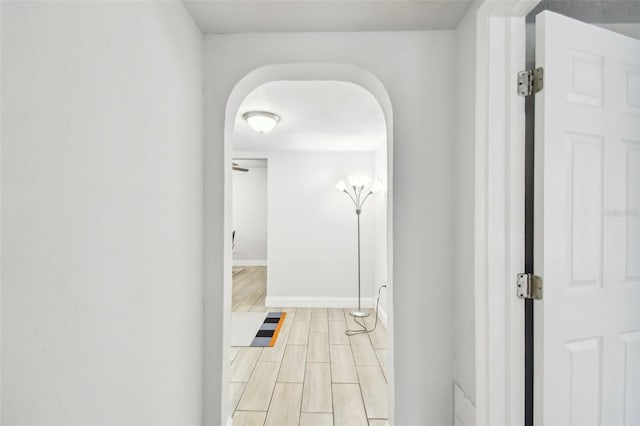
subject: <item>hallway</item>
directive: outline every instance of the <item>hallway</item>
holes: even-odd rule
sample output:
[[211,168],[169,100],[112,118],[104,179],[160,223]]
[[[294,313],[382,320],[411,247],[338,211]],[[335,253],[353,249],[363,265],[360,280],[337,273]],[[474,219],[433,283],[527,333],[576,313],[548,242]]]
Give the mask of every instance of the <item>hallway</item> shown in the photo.
[[[264,425],[283,426],[289,425],[312,426],[336,425],[351,426],[363,425],[378,426],[388,425],[387,358],[387,332],[380,322],[375,332],[348,337],[344,334],[347,329],[358,329],[347,309],[329,308],[283,308],[287,316],[275,346],[271,348],[231,347],[231,382],[230,387],[234,426]],[[266,285],[266,267],[234,267],[232,307],[234,311],[281,311],[278,308],[265,309],[264,304]],[[375,318],[373,313],[367,320],[367,325],[372,328]]]
[[[477,211],[475,165],[487,157],[475,137],[476,86],[476,27],[477,14],[469,2],[316,2],[156,1],[92,2],[0,1],[2,60],[2,193],[0,423],[11,425],[229,425],[257,415],[259,424],[308,424],[317,420],[349,425],[390,423],[399,426],[452,424],[454,410],[453,385],[457,383],[474,402],[476,385],[474,284],[485,276],[473,274]],[[229,347],[233,264],[270,265],[266,301],[271,307],[354,306],[357,295],[357,222],[349,199],[334,186],[349,176],[368,176],[383,187],[368,202],[361,219],[361,296],[367,307],[383,283],[381,311],[389,315],[389,330],[347,338],[343,332],[354,322],[343,309],[290,309],[276,348]],[[245,230],[239,230],[235,260],[232,251],[233,205],[233,159],[267,160],[267,218],[268,257],[244,249]],[[238,292],[235,309],[264,314],[263,293],[248,284]],[[257,133],[243,116],[263,109],[282,118],[270,134]],[[299,102],[293,104],[268,90],[287,85]],[[229,384],[232,378],[236,404],[230,404]],[[338,126],[325,126],[326,118],[334,118]],[[244,176],[259,174],[254,165]]]

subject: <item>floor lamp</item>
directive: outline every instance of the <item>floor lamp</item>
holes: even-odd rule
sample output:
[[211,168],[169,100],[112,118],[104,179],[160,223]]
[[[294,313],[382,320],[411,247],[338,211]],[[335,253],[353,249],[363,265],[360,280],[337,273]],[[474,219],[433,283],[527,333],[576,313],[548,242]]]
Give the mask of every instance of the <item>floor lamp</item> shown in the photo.
[[347,194],[354,204],[357,217],[357,259],[358,281],[358,309],[349,313],[355,317],[365,317],[369,316],[369,312],[361,310],[361,260],[360,237],[360,215],[365,201],[374,193],[380,190],[382,184],[376,180],[366,191],[365,189],[371,182],[371,178],[364,176],[348,176],[349,186],[342,179],[336,186],[337,189]]

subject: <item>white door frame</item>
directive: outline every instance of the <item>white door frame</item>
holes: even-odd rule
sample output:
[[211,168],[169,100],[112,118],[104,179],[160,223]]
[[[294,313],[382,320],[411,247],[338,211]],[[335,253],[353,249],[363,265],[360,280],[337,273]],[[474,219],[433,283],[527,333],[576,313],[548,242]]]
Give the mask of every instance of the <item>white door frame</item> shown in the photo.
[[476,425],[515,425],[524,423],[524,304],[515,295],[514,277],[524,269],[524,152],[525,130],[524,98],[516,96],[516,73],[525,68],[525,16],[538,4],[540,0],[525,0],[509,1],[485,0],[478,8],[476,20],[476,120],[474,257],[475,261],[476,413]]

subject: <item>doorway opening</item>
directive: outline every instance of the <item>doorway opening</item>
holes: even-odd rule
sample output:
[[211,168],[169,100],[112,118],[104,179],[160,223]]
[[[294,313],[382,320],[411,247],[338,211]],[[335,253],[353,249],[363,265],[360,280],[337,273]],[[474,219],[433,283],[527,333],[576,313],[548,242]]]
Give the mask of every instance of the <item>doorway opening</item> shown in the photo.
[[[250,172],[233,171],[226,199],[225,212],[231,210],[226,231],[232,235],[237,226],[235,209],[243,202],[236,200],[237,183],[251,173],[248,160],[265,162],[267,214],[253,213],[266,219],[268,261],[263,265],[252,265],[242,252],[240,234],[237,230],[226,258],[233,258],[225,277],[225,310],[229,309],[232,327],[225,326],[225,342],[232,342],[234,316],[242,303],[231,298],[237,294],[237,286],[264,286],[264,296],[255,298],[248,310],[261,313],[266,318],[278,315],[277,336],[270,341],[272,346],[230,346],[228,362],[221,367],[230,369],[221,399],[228,398],[228,412],[235,422],[254,421],[277,425],[302,422],[360,422],[387,425],[393,408],[392,333],[392,327],[391,244],[390,141],[390,118],[370,91],[347,79],[267,79],[249,86],[232,109],[228,109],[225,148],[225,159]],[[352,187],[354,177],[368,176],[371,180],[363,184],[365,193],[371,193],[361,212],[361,257],[357,255],[356,213],[347,196],[334,188],[343,179]],[[270,133],[257,133],[242,116],[251,111],[264,111],[279,115],[280,120]],[[371,330],[377,320],[377,327],[370,333],[347,336],[347,329],[360,329],[350,314],[359,304],[368,315],[363,321]],[[358,269],[363,273],[360,281],[357,276]],[[254,297],[261,290],[252,290]]]
[[234,289],[232,296],[232,312],[254,312],[264,306],[264,300],[266,295],[266,269],[268,262],[267,237],[267,190],[268,160],[264,158],[234,158],[232,164],[233,175],[232,190],[232,204],[233,218],[232,243],[233,279],[242,279],[251,278],[252,272],[265,277],[258,280],[264,284],[257,286],[250,286],[242,285]]

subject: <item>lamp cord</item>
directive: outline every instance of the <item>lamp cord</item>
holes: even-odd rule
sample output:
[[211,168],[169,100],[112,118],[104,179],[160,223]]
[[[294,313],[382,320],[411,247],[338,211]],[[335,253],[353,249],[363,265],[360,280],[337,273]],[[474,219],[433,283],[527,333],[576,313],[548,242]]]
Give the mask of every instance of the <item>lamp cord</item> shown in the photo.
[[373,328],[369,330],[365,324],[358,321],[358,317],[354,317],[354,321],[363,329],[361,330],[354,330],[348,329],[345,331],[345,335],[350,336],[367,333],[370,333],[376,330],[378,320],[378,316],[380,297],[381,292],[382,288],[386,288],[388,285],[384,284],[379,287],[376,305],[375,314],[375,320]]

